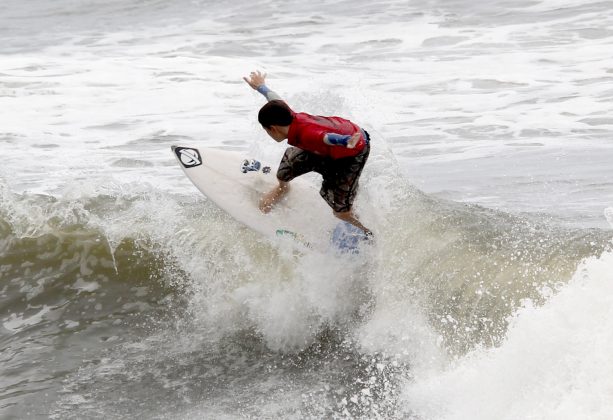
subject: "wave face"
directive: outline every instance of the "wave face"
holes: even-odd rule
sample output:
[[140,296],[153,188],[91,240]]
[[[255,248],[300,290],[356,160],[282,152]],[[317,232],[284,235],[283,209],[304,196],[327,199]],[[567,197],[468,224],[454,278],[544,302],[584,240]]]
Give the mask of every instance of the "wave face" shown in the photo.
[[[369,223],[378,225],[377,246],[363,249],[359,257],[299,252],[286,243],[271,243],[234,221],[200,196],[167,193],[145,184],[124,185],[114,190],[61,197],[36,194],[14,194],[3,188],[0,218],[1,245],[3,362],[7,373],[3,380],[3,410],[16,417],[27,416],[32,403],[58,418],[147,416],[160,419],[179,412],[184,417],[218,416],[277,417],[282,416],[400,416],[420,406],[404,383],[422,379],[483,348],[506,348],[519,319],[530,309],[553,304],[550,296],[563,293],[582,259],[605,251],[610,237],[600,230],[573,230],[550,226],[544,220],[521,218],[483,208],[432,199],[409,186],[389,163],[391,156],[382,148],[371,157],[359,211]],[[407,394],[412,408],[406,412]]]
[[506,337],[499,347],[477,349],[444,370],[425,376],[421,380],[406,384],[403,395],[406,413],[417,418],[456,419],[510,419],[523,418],[527,413],[533,418],[546,418],[571,419],[575,418],[608,419],[613,408],[610,397],[610,379],[611,369],[608,357],[611,351],[611,305],[613,253],[609,251],[598,257],[592,257],[581,263],[569,284],[540,307],[528,302],[512,317]]
[[[0,10],[0,417],[10,419],[150,418],[213,419],[328,418],[439,420],[464,419],[606,419],[611,411],[611,229],[602,212],[613,200],[611,131],[613,119],[611,6],[604,1],[530,0],[408,2],[396,0],[256,1],[166,0],[2,0]],[[372,133],[372,151],[363,175],[356,204],[360,217],[376,234],[376,245],[363,248],[358,257],[296,249],[291,242],[267,240],[236,222],[201,195],[182,174],[168,148],[175,143],[240,151],[264,161],[278,161],[286,145],[272,142],[256,122],[262,98],[246,86],[241,78],[256,68],[268,72],[270,85],[298,111],[347,117]]]

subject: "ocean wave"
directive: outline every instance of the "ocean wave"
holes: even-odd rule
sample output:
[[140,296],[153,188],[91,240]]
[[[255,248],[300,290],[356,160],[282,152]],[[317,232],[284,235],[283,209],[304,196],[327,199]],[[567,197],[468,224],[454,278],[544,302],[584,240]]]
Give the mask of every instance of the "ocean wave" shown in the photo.
[[608,419],[613,408],[610,397],[611,365],[609,361],[612,340],[611,325],[613,253],[608,251],[599,256],[587,258],[578,266],[571,281],[541,306],[528,299],[513,316],[506,337],[499,347],[476,349],[464,358],[435,373],[418,378],[405,386],[403,395],[406,411],[417,418],[441,419],[506,419],[529,418],[556,419]]
[[[262,380],[279,360],[313,360],[309,368],[318,373],[327,362],[331,379],[342,391],[335,395],[335,406],[354,414],[377,413],[372,404],[387,405],[385,412],[396,413],[402,378],[440,370],[452,359],[482,347],[495,347],[504,342],[512,316],[529,301],[538,307],[563,288],[583,258],[599,254],[610,245],[608,231],[559,228],[542,219],[513,216],[476,206],[463,205],[429,197],[402,180],[385,152],[377,153],[364,175],[364,188],[358,209],[376,232],[376,245],[363,249],[359,257],[296,251],[287,243],[268,240],[241,225],[201,196],[172,194],[145,184],[107,186],[100,190],[72,191],[62,196],[11,193],[4,187],[0,209],[0,274],[3,281],[1,332],[10,358],[6,366],[39,381],[39,361],[25,369],[29,355],[20,356],[32,338],[47,343],[40,349],[43,353],[69,337],[70,346],[94,347],[91,364],[75,360],[60,365],[71,372],[55,390],[63,394],[56,408],[57,416],[66,417],[70,407],[79,406],[78,414],[90,413],[87,407],[100,407],[95,401],[108,401],[125,383],[149,383],[164,389],[171,377],[174,399],[197,391],[199,374],[174,375],[185,367],[196,373],[194,362],[211,368],[209,380],[222,386],[230,378],[240,380],[244,367],[233,358],[252,360],[253,381]],[[339,375],[348,360],[358,376],[364,374],[367,388],[350,387],[351,377]],[[330,414],[329,397],[325,392],[313,404]],[[102,407],[103,411],[127,413],[128,409],[120,404]],[[309,387],[308,371],[301,371],[302,385]],[[217,371],[216,363],[228,363],[228,370]],[[233,355],[227,360],[217,356],[227,353]],[[27,394],[28,384],[19,387]]]
[[[12,299],[24,303],[50,304],[45,295],[55,298],[59,287],[76,295],[89,290],[108,289],[108,283],[128,284],[136,279],[149,279],[150,283],[191,290],[190,309],[196,319],[221,331],[235,331],[238,326],[257,329],[272,348],[289,349],[308,345],[325,324],[346,322],[365,299],[372,299],[377,312],[408,305],[425,315],[430,326],[441,335],[448,351],[462,353],[478,345],[494,345],[504,337],[508,318],[526,297],[542,303],[542,290],[555,290],[567,281],[582,258],[599,253],[607,246],[608,234],[597,230],[574,230],[555,227],[544,220],[521,218],[475,206],[461,205],[428,197],[395,176],[392,169],[384,169],[386,155],[375,156],[366,179],[366,192],[360,210],[372,223],[377,223],[377,247],[365,250],[360,265],[328,255],[295,255],[281,244],[270,242],[236,222],[205,199],[165,193],[145,184],[98,193],[64,197],[8,193],[4,188],[0,217],[3,276],[19,291]],[[352,294],[352,290],[370,289],[369,296]],[[385,191],[378,187],[379,183],[393,182]],[[290,305],[295,319],[285,316]],[[269,311],[279,305],[286,310]]]

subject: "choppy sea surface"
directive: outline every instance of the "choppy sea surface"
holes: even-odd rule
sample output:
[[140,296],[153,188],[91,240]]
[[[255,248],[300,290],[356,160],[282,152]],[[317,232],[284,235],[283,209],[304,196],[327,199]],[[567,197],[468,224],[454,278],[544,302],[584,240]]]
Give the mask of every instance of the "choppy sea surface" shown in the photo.
[[[32,1],[3,0],[0,5],[0,413],[2,419],[144,418],[151,419],[399,418],[417,420],[610,419],[613,412],[613,142],[613,1],[503,0],[481,4],[464,0],[402,1],[266,1],[146,0]],[[272,142],[257,124],[256,115],[264,100],[241,79],[256,69],[268,72],[268,84],[298,111],[347,117],[367,129],[373,137],[371,156],[363,175],[355,210],[376,235],[376,243],[355,256],[293,251],[240,225],[203,196],[185,178],[170,152],[172,143],[228,149],[275,163],[286,147]]]

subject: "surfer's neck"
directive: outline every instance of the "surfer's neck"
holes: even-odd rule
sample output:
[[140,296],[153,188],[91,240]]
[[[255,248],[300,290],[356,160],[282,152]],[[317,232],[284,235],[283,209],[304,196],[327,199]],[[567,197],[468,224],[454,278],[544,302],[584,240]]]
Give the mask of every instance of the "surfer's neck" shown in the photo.
[[269,128],[264,128],[267,132],[275,141],[280,142],[288,138],[288,137],[290,126],[285,126],[273,125]]

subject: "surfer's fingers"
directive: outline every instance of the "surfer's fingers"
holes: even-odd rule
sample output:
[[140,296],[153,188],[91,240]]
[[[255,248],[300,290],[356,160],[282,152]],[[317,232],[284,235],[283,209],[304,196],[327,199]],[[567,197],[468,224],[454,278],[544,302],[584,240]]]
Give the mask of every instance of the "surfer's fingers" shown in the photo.
[[350,148],[354,148],[355,146],[358,142],[361,136],[360,132],[353,134],[347,144],[347,147]]
[[266,79],[267,74],[265,73],[259,72],[261,71],[251,72],[252,79],[257,78],[257,79],[261,79],[261,81],[264,81],[265,77]]
[[250,79],[246,77],[243,77],[243,79],[248,85],[254,89],[257,89],[257,85],[254,83],[253,79]]

